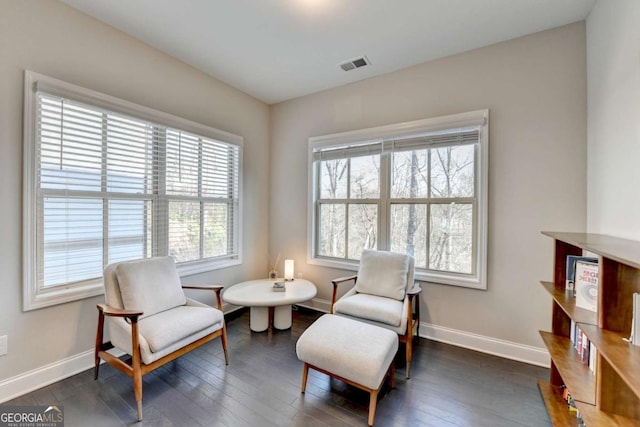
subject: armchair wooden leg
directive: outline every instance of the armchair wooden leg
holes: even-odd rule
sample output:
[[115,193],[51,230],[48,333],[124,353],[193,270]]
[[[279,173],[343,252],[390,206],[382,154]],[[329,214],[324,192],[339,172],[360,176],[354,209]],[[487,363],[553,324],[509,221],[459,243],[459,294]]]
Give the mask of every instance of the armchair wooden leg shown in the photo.
[[137,409],[138,419],[139,422],[143,420],[142,411],[142,401],[140,396],[140,400],[138,400],[136,401],[137,405]]
[[411,333],[407,336],[406,343],[406,379],[410,379],[410,372],[412,357],[413,338],[413,334]]
[[103,312],[99,310],[98,324],[97,329],[95,345],[94,362],[95,363],[94,368],[94,380],[98,379],[99,372],[99,368],[100,360],[99,353],[101,349],[103,338],[104,316]]
[[229,359],[228,355],[227,342],[226,325],[223,325],[223,328],[221,338],[222,345],[224,353],[225,361],[226,365],[229,365]]
[[306,363],[304,363],[302,379],[301,393],[305,393],[306,389],[307,379],[308,375],[309,365]]
[[415,304],[412,298],[409,299],[408,321],[406,334],[403,338],[406,344],[406,379],[410,379],[410,373],[413,348],[413,341],[416,336],[419,336],[420,316],[420,305],[419,296]]
[[137,406],[137,413],[138,421],[143,421],[142,406],[142,375],[140,366],[138,364],[138,369],[134,368],[134,374],[133,378],[134,386],[134,393]]
[[142,377],[141,356],[138,337],[138,325],[137,321],[132,321],[132,367],[135,399],[137,404],[137,411],[138,421],[142,421],[143,417],[142,412]]

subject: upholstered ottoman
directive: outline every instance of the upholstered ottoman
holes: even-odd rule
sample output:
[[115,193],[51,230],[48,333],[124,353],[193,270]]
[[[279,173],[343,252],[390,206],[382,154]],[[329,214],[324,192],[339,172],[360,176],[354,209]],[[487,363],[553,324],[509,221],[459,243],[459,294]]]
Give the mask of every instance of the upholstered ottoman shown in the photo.
[[370,398],[368,424],[373,425],[378,394],[384,382],[386,375],[390,374],[391,386],[395,387],[394,368],[393,362],[398,346],[398,337],[396,333],[386,329],[361,322],[329,314],[325,314],[313,323],[301,336],[297,342],[296,349],[298,358],[304,362],[302,385],[302,393],[305,393],[308,371],[311,368],[364,390],[370,392]]

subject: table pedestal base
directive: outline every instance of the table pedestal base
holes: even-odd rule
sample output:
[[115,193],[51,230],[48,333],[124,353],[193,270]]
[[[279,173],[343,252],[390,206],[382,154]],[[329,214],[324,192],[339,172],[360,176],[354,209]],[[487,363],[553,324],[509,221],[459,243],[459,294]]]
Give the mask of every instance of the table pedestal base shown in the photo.
[[255,332],[262,332],[268,329],[270,330],[274,327],[280,330],[285,330],[291,328],[292,322],[292,305],[282,305],[284,306],[270,307],[250,307],[250,329]]

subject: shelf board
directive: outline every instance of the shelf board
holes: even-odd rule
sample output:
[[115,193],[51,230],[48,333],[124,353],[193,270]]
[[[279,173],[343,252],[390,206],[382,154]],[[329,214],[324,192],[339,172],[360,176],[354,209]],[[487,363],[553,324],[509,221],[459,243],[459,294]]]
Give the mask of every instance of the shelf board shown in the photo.
[[624,341],[623,338],[628,338],[619,333],[601,329],[593,325],[580,325],[580,327],[597,349],[602,357],[608,362],[618,375],[627,385],[633,392],[636,396],[640,398],[640,346],[635,346]]
[[577,407],[581,413],[587,427],[594,426],[621,427],[638,427],[638,420],[635,420],[618,415],[605,413],[593,405],[585,404],[581,402],[576,402]]
[[597,313],[582,308],[576,307],[576,299],[573,295],[573,291],[569,290],[560,289],[550,282],[541,282],[544,288],[550,293],[553,298],[567,315],[577,323],[596,325],[598,324],[598,318]]
[[575,400],[593,405],[596,403],[596,385],[595,376],[590,370],[588,365],[581,363],[580,359],[569,338],[559,336],[548,332],[540,331],[542,338],[559,373]]
[[577,247],[602,256],[640,270],[640,242],[598,234],[586,233],[577,233],[557,232],[543,231],[542,234]]
[[[550,419],[553,426],[573,427],[578,425],[578,420],[574,413],[568,410],[567,403],[562,396],[563,389],[540,379],[537,383]],[[583,417],[587,426],[631,427],[637,427],[639,421],[613,414],[608,414],[598,410],[596,406],[582,402],[576,401],[576,405]]]
[[563,389],[558,386],[554,386],[546,381],[538,380],[538,386],[547,410],[550,419],[553,426],[568,426],[573,427],[578,425],[578,420],[574,413],[570,412],[567,406],[567,402],[563,399],[562,395]]

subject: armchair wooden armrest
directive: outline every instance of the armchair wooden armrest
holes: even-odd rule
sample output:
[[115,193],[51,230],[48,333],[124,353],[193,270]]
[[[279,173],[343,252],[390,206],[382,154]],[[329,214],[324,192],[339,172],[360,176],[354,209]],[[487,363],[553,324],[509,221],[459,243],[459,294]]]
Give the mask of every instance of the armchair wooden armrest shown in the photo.
[[198,290],[210,290],[216,292],[217,308],[222,311],[222,307],[221,292],[224,288],[224,286],[218,285],[187,285],[183,284],[182,287],[183,289]]
[[414,319],[419,319],[420,313],[419,315],[420,308],[419,303],[419,299],[416,304],[416,301],[422,291],[420,284],[416,282],[413,288],[406,293],[407,298],[408,296],[409,308],[409,320]]
[[331,312],[333,315],[333,307],[336,301],[337,291],[338,285],[345,282],[349,281],[353,281],[355,285],[357,279],[357,275],[349,275],[351,276],[346,276],[334,279],[331,281],[333,285],[332,299],[331,304]]
[[419,284],[420,283],[415,283],[413,288],[407,292],[407,295],[412,298],[418,295],[422,292],[422,290]]
[[[125,318],[125,321],[131,325],[132,331],[132,338],[133,348],[137,349],[138,331],[138,319],[144,312],[140,310],[133,310],[121,309],[105,304],[97,304],[97,308],[99,313],[95,347],[95,366],[94,371],[96,380],[98,376],[99,362],[101,356],[106,361],[116,361],[116,357],[106,352],[113,347],[111,341],[103,342],[103,338],[104,322],[105,316]],[[127,370],[121,365],[124,362],[115,362],[117,364],[116,368],[124,372]]]
[[128,319],[132,321],[137,321],[139,316],[143,315],[143,311],[137,310],[131,310],[121,309],[111,306],[104,304],[98,304],[97,308],[102,315],[113,317],[123,317]]
[[341,283],[352,280],[355,282],[357,279],[357,275],[349,275],[351,276],[346,276],[334,279],[332,281],[333,286],[335,287]]
[[217,293],[221,292],[224,288],[224,286],[218,285],[189,285],[183,284],[182,287],[184,289],[206,290],[212,290],[216,292]]

